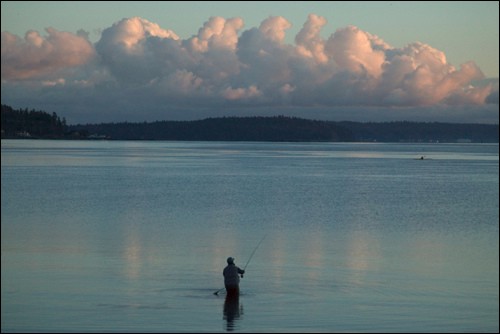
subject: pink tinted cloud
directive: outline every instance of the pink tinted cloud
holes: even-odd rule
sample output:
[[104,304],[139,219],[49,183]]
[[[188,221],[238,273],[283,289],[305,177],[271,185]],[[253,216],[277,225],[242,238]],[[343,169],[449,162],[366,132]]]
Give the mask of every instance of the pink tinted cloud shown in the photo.
[[37,78],[46,75],[52,75],[63,69],[75,67],[85,64],[94,56],[94,49],[91,43],[87,40],[85,36],[59,31],[53,28],[46,28],[47,36],[41,36],[37,31],[28,31],[23,39],[8,32],[2,32],[1,39],[1,73],[2,79],[11,80],[17,80]]
[[[130,48],[129,26],[138,22],[138,18],[124,20],[105,31],[97,49],[105,64],[120,81],[143,82],[175,78],[172,74],[180,70],[197,79],[197,85],[187,85],[193,88],[193,94],[202,91],[204,97],[221,98],[236,103],[241,100],[257,102],[282,103],[285,97],[286,103],[337,105],[385,105],[414,106],[456,102],[475,104],[482,104],[489,94],[488,87],[475,88],[470,84],[485,77],[472,61],[457,68],[448,63],[443,52],[423,43],[413,43],[403,48],[394,48],[378,37],[353,26],[339,29],[326,40],[320,37],[321,28],[327,23],[324,17],[311,14],[291,45],[284,42],[286,31],[292,26],[285,18],[277,16],[265,19],[258,28],[251,28],[239,34],[244,22],[239,18],[212,17],[203,26],[196,35],[186,40],[180,40],[172,33],[149,33],[143,28],[135,29],[133,53]],[[179,86],[186,87],[184,80]],[[126,48],[115,47],[127,44]],[[108,41],[108,35],[114,37]]]
[[196,100],[205,105],[249,105],[326,106],[425,106],[441,104],[481,104],[498,101],[498,86],[475,84],[485,77],[474,61],[456,67],[448,62],[444,53],[427,44],[416,42],[401,48],[392,47],[381,38],[354,26],[339,29],[327,38],[321,38],[321,30],[328,23],[324,17],[311,13],[295,38],[295,44],[286,44],[285,36],[292,23],[280,16],[266,18],[258,27],[243,30],[244,23],[241,18],[212,17],[190,38],[182,39],[172,31],[140,17],[123,19],[104,30],[100,39],[94,46],[82,35],[60,32],[51,28],[47,29],[48,36],[44,37],[33,31],[28,32],[24,39],[2,31],[2,78],[5,84],[18,80],[38,80],[47,87],[57,87],[78,81],[70,77],[58,77],[63,69],[77,69],[85,66],[88,77],[79,77],[78,82],[85,82],[87,87],[108,82],[106,94],[113,93],[113,88],[126,98],[128,90],[141,93],[144,100],[153,98],[162,103],[175,103],[179,105]]

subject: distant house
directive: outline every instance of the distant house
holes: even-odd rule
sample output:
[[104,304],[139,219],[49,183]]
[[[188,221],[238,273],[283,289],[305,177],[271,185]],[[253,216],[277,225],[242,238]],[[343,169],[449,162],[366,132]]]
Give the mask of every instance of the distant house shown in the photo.
[[16,132],[16,136],[20,138],[30,138],[32,137],[30,133],[26,131],[18,131],[20,132]]

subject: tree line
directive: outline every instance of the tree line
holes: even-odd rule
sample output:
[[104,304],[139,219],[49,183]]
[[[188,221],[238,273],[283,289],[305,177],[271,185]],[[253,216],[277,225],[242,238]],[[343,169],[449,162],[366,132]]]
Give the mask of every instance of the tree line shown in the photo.
[[193,121],[160,121],[149,123],[131,123],[127,122],[121,123],[91,124],[72,126],[72,130],[104,135],[114,139],[133,140],[175,140],[198,141],[353,141],[354,137],[348,129],[332,123],[281,116],[274,117],[232,117],[210,118]]
[[67,129],[66,121],[63,117],[62,121],[59,116],[55,113],[50,114],[46,112],[42,111],[23,109],[16,110],[9,106],[1,104],[1,138],[32,138],[37,139],[41,138],[46,139],[60,139],[66,137]]
[[2,104],[1,112],[2,138],[82,139],[143,140],[218,141],[280,141],[311,142],[316,141],[339,142],[427,142],[488,142],[499,143],[499,124],[476,124],[425,122],[392,122],[372,123],[320,121],[284,116],[262,117],[224,117],[190,121],[164,121],[133,123],[129,122],[69,125],[55,113],[51,114],[41,111],[22,109],[17,110]]
[[492,143],[499,143],[499,124],[493,124],[453,123],[431,122],[419,122],[398,121],[394,122],[369,123],[351,122],[340,122],[339,124],[351,130],[357,142],[370,142],[374,141],[383,142],[442,142],[446,143],[461,142]]

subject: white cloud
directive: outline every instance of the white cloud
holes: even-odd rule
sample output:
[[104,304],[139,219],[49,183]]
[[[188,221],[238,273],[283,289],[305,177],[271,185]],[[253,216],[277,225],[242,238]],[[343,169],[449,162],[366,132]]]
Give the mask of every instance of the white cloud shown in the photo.
[[172,31],[140,17],[124,19],[103,30],[100,40],[93,46],[83,33],[73,34],[48,28],[46,37],[30,30],[23,39],[2,31],[2,93],[16,91],[16,96],[22,96],[26,81],[32,87],[38,85],[37,95],[40,100],[53,98],[58,94],[66,94],[64,100],[83,95],[87,97],[89,105],[94,101],[102,102],[119,96],[123,104],[143,109],[144,101],[157,101],[164,106],[180,108],[184,105],[204,105],[207,109],[229,105],[256,106],[321,107],[334,109],[339,106],[415,107],[441,105],[481,105],[485,103],[498,103],[498,85],[477,85],[485,77],[474,62],[465,63],[457,68],[448,63],[444,53],[424,43],[416,42],[401,48],[394,48],[378,37],[353,26],[343,27],[327,38],[321,38],[321,29],[328,23],[324,17],[311,13],[295,38],[295,44],[285,44],[285,34],[292,24],[280,16],[266,18],[259,26],[242,31],[245,22],[240,18],[211,17],[191,38],[181,39]]
[[47,28],[48,37],[41,36],[37,31],[28,31],[23,39],[8,32],[2,32],[1,37],[1,76],[3,80],[19,80],[39,78],[43,76],[52,76],[65,69],[77,67],[85,64],[91,60],[94,55],[94,48],[85,36],[72,34],[67,32],[62,32],[52,28]]
[[323,64],[328,62],[328,57],[325,53],[325,44],[323,39],[321,38],[320,33],[321,29],[327,22],[325,18],[314,14],[310,14],[307,21],[299,32],[295,38],[296,50],[301,57],[312,58],[317,62]]
[[236,48],[238,40],[238,32],[243,26],[243,20],[240,18],[232,18],[227,20],[221,17],[211,17],[199,31],[197,36],[193,36],[188,42],[193,51],[200,52],[206,52],[211,48],[227,48],[234,51]]
[[382,66],[385,61],[385,50],[379,48],[382,46],[379,39],[353,26],[351,26],[337,30],[328,40],[326,46],[327,53],[335,62],[340,71],[346,71],[357,74],[366,74],[375,77],[379,77],[382,72]]
[[275,42],[280,43],[284,42],[285,35],[285,31],[291,27],[291,23],[287,21],[284,17],[278,16],[270,17],[264,20],[259,27],[259,29],[265,37]]

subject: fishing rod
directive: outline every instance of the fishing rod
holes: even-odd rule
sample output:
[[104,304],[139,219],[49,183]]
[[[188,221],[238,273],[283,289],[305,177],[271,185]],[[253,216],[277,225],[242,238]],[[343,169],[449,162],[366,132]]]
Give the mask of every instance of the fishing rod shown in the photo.
[[[243,269],[243,270],[247,270],[246,269],[249,263],[256,251],[259,247],[263,240],[265,239],[266,235],[264,235],[255,248],[249,258]],[[243,277],[243,274],[240,276]]]
[[[263,240],[264,240],[266,236],[265,234],[254,249],[249,258],[243,269],[245,271],[249,263],[254,255],[256,251],[259,247]],[[225,289],[225,287],[214,292],[214,295],[218,295],[219,292]],[[243,274],[241,274],[242,279],[243,278]]]

